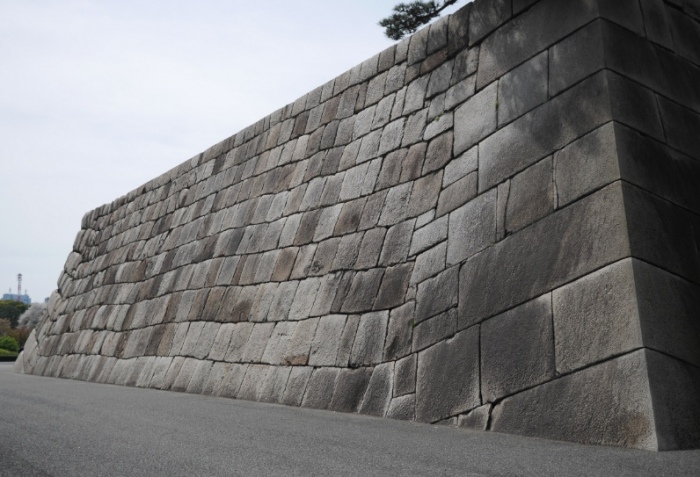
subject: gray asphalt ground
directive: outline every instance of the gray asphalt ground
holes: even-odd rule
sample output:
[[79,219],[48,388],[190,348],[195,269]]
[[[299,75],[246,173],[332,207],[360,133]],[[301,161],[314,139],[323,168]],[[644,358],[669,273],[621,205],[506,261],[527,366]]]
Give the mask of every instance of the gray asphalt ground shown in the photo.
[[9,363],[0,363],[0,477],[161,476],[418,476],[695,476],[700,476],[700,451],[667,452],[661,453],[580,445],[353,415],[146,389],[142,389],[16,374]]

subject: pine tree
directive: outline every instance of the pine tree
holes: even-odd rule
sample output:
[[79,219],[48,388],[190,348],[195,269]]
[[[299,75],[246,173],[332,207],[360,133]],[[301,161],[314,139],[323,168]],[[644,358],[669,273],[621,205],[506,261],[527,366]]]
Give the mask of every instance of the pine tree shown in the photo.
[[428,23],[434,18],[438,16],[446,8],[456,3],[459,0],[446,0],[441,3],[433,1],[416,1],[406,4],[401,2],[393,8],[394,13],[390,16],[381,20],[378,24],[385,28],[385,35],[391,39],[395,40],[399,40],[405,36],[414,32],[420,27]]

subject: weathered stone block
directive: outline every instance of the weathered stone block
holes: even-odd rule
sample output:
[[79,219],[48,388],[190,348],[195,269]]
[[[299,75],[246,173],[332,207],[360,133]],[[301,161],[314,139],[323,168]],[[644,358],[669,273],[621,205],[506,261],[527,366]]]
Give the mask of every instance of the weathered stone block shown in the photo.
[[[604,67],[605,63],[605,51],[603,41],[603,21],[595,21],[553,46],[549,53],[549,90],[551,95],[556,95]],[[582,54],[585,50],[588,54]]]
[[669,144],[696,159],[700,158],[700,139],[695,133],[700,125],[700,115],[673,102],[660,97],[658,99],[665,130],[667,132]]
[[498,85],[498,122],[499,126],[507,123],[544,102],[548,99],[548,52],[543,52],[524,63],[500,78]]
[[642,346],[642,338],[634,279],[632,259],[625,259],[586,276],[554,291],[552,302],[554,317],[554,333],[556,344],[556,364],[558,373],[568,373],[574,370],[602,360],[634,350]]
[[343,412],[357,412],[367,389],[372,374],[373,368],[361,368],[357,369],[340,369],[335,384],[335,388],[328,409]]
[[384,347],[384,361],[390,361],[408,355],[411,351],[411,343],[413,330],[414,326],[413,322],[414,302],[409,302],[393,310],[392,310],[389,318],[387,335]]
[[548,294],[481,323],[481,389],[482,397],[485,402],[492,402],[523,389],[531,387],[551,379],[555,376],[554,348],[555,336],[552,329],[552,297]]
[[353,313],[371,310],[375,299],[375,294],[381,282],[384,270],[380,268],[377,268],[366,271],[358,272],[353,278],[351,287],[343,303],[341,310],[344,313]]
[[392,399],[388,410],[387,411],[386,417],[394,419],[407,420],[414,420],[415,416],[415,393],[398,397]]
[[696,449],[700,444],[700,432],[697,425],[700,419],[700,413],[696,404],[700,395],[700,372],[698,368],[660,353],[652,351],[645,352],[653,405],[654,429],[656,433],[656,445],[653,449],[663,450]]
[[301,280],[299,283],[295,297],[289,312],[288,319],[296,321],[303,319],[308,318],[321,283],[321,278],[309,278],[311,279]]
[[414,353],[407,357],[397,361],[395,365],[395,371],[393,391],[393,396],[396,397],[415,393],[417,361],[417,354]]
[[405,297],[413,269],[413,263],[408,262],[391,267],[386,269],[381,285],[378,290],[376,300],[374,304],[374,309],[377,310],[392,308],[399,306],[405,301]]
[[444,311],[457,304],[458,272],[458,267],[451,267],[433,278],[425,281],[419,285],[418,290],[415,320],[416,324],[428,318]]
[[300,406],[302,402],[306,388],[314,368],[310,367],[294,366],[292,369],[289,376],[283,398],[282,403],[287,405]]
[[477,148],[473,148],[451,161],[446,165],[443,178],[443,187],[447,187],[467,175],[477,170],[478,166],[478,153]]
[[384,363],[375,367],[371,377],[361,405],[358,412],[382,417],[386,415],[391,401],[392,393],[394,366],[394,362]]
[[482,431],[486,431],[488,426],[492,405],[488,404],[476,408],[465,414],[459,415],[457,427]]
[[469,26],[469,45],[474,44],[486,36],[500,25],[508,20],[512,16],[511,2],[506,0],[486,1],[483,0],[474,2],[470,13]]
[[[533,298],[630,254],[630,247],[627,235],[627,221],[623,207],[622,185],[617,182],[559,211],[472,257],[461,270],[459,299],[460,329]],[[532,273],[538,269],[542,273]]]
[[447,254],[447,266],[458,263],[480,251],[495,242],[496,236],[496,215],[497,191],[493,189],[477,197],[449,214],[449,234]]
[[473,96],[455,110],[454,125],[455,133],[454,150],[454,154],[458,155],[464,152],[496,130],[497,124],[498,102],[498,88],[496,82]]
[[412,351],[415,352],[429,347],[455,334],[457,329],[457,310],[454,308],[432,317],[417,324],[413,330]]
[[[487,190],[522,169],[553,152],[579,136],[610,119],[609,103],[605,101],[607,94],[607,78],[603,72],[587,80],[511,123],[483,141],[479,148],[479,190]],[[573,118],[577,121],[562,121],[563,118]]]
[[555,204],[552,157],[539,162],[517,175],[511,180],[505,220],[506,233],[514,232],[544,217],[554,211]]
[[257,400],[263,386],[271,369],[270,366],[252,364],[248,366],[239,389],[236,396],[238,399],[253,400]]
[[697,223],[696,217],[685,210],[636,187],[624,184],[623,188],[624,198],[632,255],[697,283],[700,279],[700,254],[697,248],[697,236],[695,230]]
[[340,340],[340,344],[336,360],[336,366],[347,367],[348,365],[354,342],[359,324],[360,315],[352,315],[347,317],[344,329]]
[[308,364],[312,366],[333,366],[335,365],[338,352],[341,342],[342,335],[346,320],[344,315],[329,315],[321,318],[316,331],[315,336],[310,349]]
[[479,388],[479,332],[478,327],[473,327],[456,335],[451,339],[438,344],[418,354],[418,362],[416,388],[416,420],[426,422],[435,422],[464,412],[480,405]]
[[330,313],[342,275],[338,273],[336,274],[327,274],[322,277],[320,285],[311,309],[310,316],[317,316],[326,315]]
[[221,385],[218,396],[237,398],[238,394],[249,366],[248,364],[233,364],[228,375]]
[[203,385],[202,394],[218,396],[220,393],[226,380],[230,374],[233,364],[221,362],[214,362],[209,374]]
[[287,353],[287,349],[297,325],[296,323],[288,322],[278,322],[276,324],[265,349],[262,355],[261,362],[268,364],[284,364],[283,358]]
[[439,197],[436,214],[439,216],[449,213],[461,206],[475,197],[478,191],[478,172],[472,172],[443,189]]
[[419,283],[445,269],[446,261],[447,242],[444,242],[424,252],[417,256],[411,279],[410,284],[414,284]]
[[387,232],[379,259],[379,264],[383,266],[388,266],[400,263],[405,261],[408,254],[415,222],[415,220],[407,220],[391,227]]
[[283,366],[277,366],[269,369],[267,376],[258,394],[258,400],[265,402],[278,403],[282,401],[288,379],[292,368]]
[[[353,345],[349,363],[351,367],[356,367],[380,364],[383,356],[383,348],[385,340],[389,313],[388,311],[368,313],[360,316],[359,324]],[[340,338],[340,332],[337,337]]]
[[241,359],[242,361],[251,363],[260,362],[275,325],[274,323],[255,323],[252,330],[249,338],[244,348]]
[[213,363],[211,361],[203,360],[199,360],[185,391],[191,393],[199,394],[203,391],[205,383],[211,371]]
[[614,123],[608,123],[574,142],[557,152],[554,156],[554,170],[558,205],[563,206],[598,188],[617,180],[620,176],[617,152]]
[[534,436],[541,436],[578,442],[651,449],[657,448],[654,426],[654,412],[648,378],[646,351],[640,350],[563,377],[508,398],[496,405],[492,413],[491,428],[495,431]]
[[330,403],[333,396],[333,392],[339,372],[338,368],[320,368],[315,369],[307,385],[303,400],[301,406],[319,409],[326,409]]
[[641,332],[642,341],[645,347],[658,351],[700,367],[700,322],[695,318],[700,300],[700,291],[697,286],[677,276],[644,262],[633,259],[632,264]]

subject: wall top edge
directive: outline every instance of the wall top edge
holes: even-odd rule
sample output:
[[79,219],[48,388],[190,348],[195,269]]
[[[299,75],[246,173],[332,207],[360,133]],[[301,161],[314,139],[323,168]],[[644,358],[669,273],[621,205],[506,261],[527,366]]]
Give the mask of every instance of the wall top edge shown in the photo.
[[171,183],[194,171],[198,167],[243,145],[277,125],[309,111],[332,98],[337,97],[350,88],[361,85],[399,65],[405,64],[408,69],[417,69],[423,61],[434,56],[436,61],[452,58],[465,49],[477,46],[492,33],[511,19],[543,0],[472,0],[453,13],[441,17],[412,34],[298,98],[194,156],[110,202],[89,211],[83,216],[82,229],[98,218],[109,214],[142,195]]

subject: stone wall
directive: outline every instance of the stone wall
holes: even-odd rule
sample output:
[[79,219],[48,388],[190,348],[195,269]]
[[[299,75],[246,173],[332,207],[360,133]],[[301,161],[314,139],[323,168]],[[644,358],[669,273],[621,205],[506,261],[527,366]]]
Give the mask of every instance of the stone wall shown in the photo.
[[700,99],[700,6],[696,0],[483,0],[469,4],[116,201],[87,213],[43,321],[30,340],[16,368],[26,373],[222,396],[584,442],[651,449],[700,447]]

